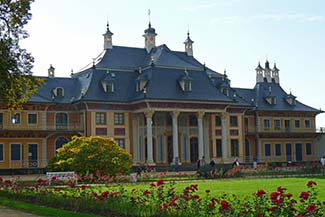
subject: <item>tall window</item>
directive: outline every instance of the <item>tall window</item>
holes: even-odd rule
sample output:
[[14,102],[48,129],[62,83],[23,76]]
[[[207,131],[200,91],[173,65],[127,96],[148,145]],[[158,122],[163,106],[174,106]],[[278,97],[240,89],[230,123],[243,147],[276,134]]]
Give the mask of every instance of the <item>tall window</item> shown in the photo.
[[17,113],[11,116],[11,123],[14,124],[21,124],[21,114],[19,113]]
[[189,115],[189,125],[192,126],[197,126],[198,124],[197,118],[196,115]]
[[56,139],[55,146],[55,151],[59,148],[61,148],[64,144],[68,142],[68,140],[64,137],[60,137]]
[[271,156],[271,144],[265,144],[265,156]]
[[274,129],[276,130],[280,130],[281,126],[281,123],[279,119],[275,119],[277,120],[274,120]]
[[4,159],[4,145],[2,144],[0,144],[0,161],[3,161]]
[[236,139],[231,139],[231,156],[234,157],[238,157],[239,155],[239,151],[238,140]]
[[270,120],[268,119],[264,119],[264,129],[269,129],[270,127]]
[[0,113],[0,128],[3,124],[3,113]]
[[65,113],[56,113],[56,129],[67,129],[68,121],[68,115]]
[[281,156],[281,144],[275,144],[275,152],[276,156]]
[[10,157],[11,161],[16,161],[21,160],[21,144],[11,144],[10,149],[11,159]]
[[115,140],[121,148],[125,148],[125,139],[115,139]]
[[216,156],[218,157],[222,157],[222,140],[218,139],[216,141]]
[[237,116],[230,116],[230,126],[232,127],[234,127],[238,126],[238,120]]
[[221,126],[221,117],[219,116],[215,116],[215,126]]
[[36,125],[37,123],[37,114],[28,114],[28,124]]
[[184,91],[191,91],[191,81],[185,81],[184,84]]
[[107,124],[106,123],[106,113],[96,113],[96,124],[101,125]]
[[300,128],[300,120],[295,120],[295,128]]
[[310,120],[305,120],[305,128],[310,128],[311,127]]
[[306,155],[311,155],[312,153],[311,147],[311,143],[306,143]]
[[290,129],[290,120],[285,120],[285,129],[288,130]]
[[123,125],[124,123],[124,113],[115,113],[114,116],[114,124],[117,125]]

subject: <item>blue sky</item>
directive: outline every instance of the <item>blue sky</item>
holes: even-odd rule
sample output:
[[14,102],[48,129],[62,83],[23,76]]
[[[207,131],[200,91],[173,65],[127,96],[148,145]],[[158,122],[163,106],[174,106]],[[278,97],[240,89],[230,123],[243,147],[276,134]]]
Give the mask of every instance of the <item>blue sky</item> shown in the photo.
[[[165,44],[172,50],[184,50],[184,41],[189,26],[191,38],[194,42],[194,55],[197,59],[216,71],[221,72],[226,69],[233,87],[241,87],[252,88],[255,84],[255,69],[259,61],[264,64],[266,57],[272,65],[275,61],[280,71],[280,84],[287,92],[291,91],[302,102],[315,108],[325,110],[324,84],[325,80],[325,1],[321,0],[192,0],[178,0],[150,1],[142,0],[132,1],[121,0],[117,1],[105,0],[38,0],[32,4],[32,10],[33,18],[27,26],[30,36],[21,44],[30,51],[35,58],[35,65],[33,70],[35,75],[47,75],[47,70],[52,63],[56,70],[56,76],[69,77],[72,68],[75,73],[93,60],[103,49],[103,35],[108,19],[110,24],[110,29],[113,33],[113,44],[118,45],[138,47],[144,47],[143,31],[148,26],[148,9],[151,9],[151,22],[158,35],[156,41],[158,45]],[[325,127],[325,113],[317,116],[317,127]]]

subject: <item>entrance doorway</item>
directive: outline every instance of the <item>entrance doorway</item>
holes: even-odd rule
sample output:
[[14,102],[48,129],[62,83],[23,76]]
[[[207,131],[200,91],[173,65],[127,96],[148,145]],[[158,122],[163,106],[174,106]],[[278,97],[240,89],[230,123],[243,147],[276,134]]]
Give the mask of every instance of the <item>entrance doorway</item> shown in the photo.
[[38,144],[28,144],[28,164],[29,168],[34,168],[38,167]]
[[198,138],[196,137],[192,137],[190,140],[190,159],[192,163],[198,162],[197,161],[199,158],[198,153],[199,155],[198,150]]
[[249,141],[247,138],[245,141],[245,162],[250,162],[250,146]]
[[294,160],[298,161],[302,161],[302,144],[300,143],[296,143],[295,145],[296,157],[295,155],[296,159]]
[[168,162],[169,164],[172,163],[173,159],[173,136],[168,136],[167,139],[167,145],[168,151],[167,149]]
[[286,143],[286,160],[288,161],[292,161],[292,148],[291,143]]

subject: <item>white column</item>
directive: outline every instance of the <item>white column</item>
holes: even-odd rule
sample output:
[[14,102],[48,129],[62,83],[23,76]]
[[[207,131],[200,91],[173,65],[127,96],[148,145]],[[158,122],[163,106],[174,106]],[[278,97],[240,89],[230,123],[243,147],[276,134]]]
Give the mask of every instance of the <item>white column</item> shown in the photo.
[[204,139],[204,152],[205,160],[208,162],[210,162],[210,147],[209,130],[209,117],[207,114],[203,119],[203,131],[204,137],[203,135]]
[[223,159],[227,159],[228,158],[227,135],[227,117],[226,113],[222,113],[221,118],[222,135],[222,155]]
[[204,112],[198,112],[197,118],[198,122],[198,137],[199,159],[200,159],[204,156],[204,152],[203,135],[203,120]]
[[146,117],[147,137],[147,156],[146,163],[150,164],[154,164],[153,157],[153,145],[152,128],[152,120],[153,112],[151,111],[145,113]]
[[42,129],[45,130],[47,129],[47,113],[45,112],[40,113],[42,114],[41,118],[42,122]]
[[174,111],[173,113],[172,111],[172,121],[173,137],[173,161],[171,162],[175,163],[175,159],[177,156],[179,160],[180,158],[179,159],[179,154],[178,137],[178,119],[179,113],[178,111]]
[[133,163],[136,163],[140,161],[139,159],[139,155],[138,140],[138,125],[137,118],[136,114],[132,114],[132,125],[133,147]]
[[47,141],[48,140],[44,139],[42,141],[42,161],[40,165],[42,165],[42,167],[46,167],[47,165]]

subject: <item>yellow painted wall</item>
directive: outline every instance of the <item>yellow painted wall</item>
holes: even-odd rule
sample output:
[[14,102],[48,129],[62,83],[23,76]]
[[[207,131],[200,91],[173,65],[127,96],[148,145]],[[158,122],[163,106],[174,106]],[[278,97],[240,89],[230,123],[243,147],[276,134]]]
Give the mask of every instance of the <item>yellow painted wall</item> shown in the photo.
[[[4,144],[4,161],[0,161],[0,169],[17,168],[27,168],[28,166],[28,144],[38,144],[38,156],[39,166],[41,166],[41,162],[43,158],[42,153],[42,139],[32,138],[34,139],[26,138],[18,138],[20,139],[15,138],[1,139],[0,137],[0,144]],[[21,148],[22,156],[21,161],[11,161],[10,158],[10,144],[21,144]]]

